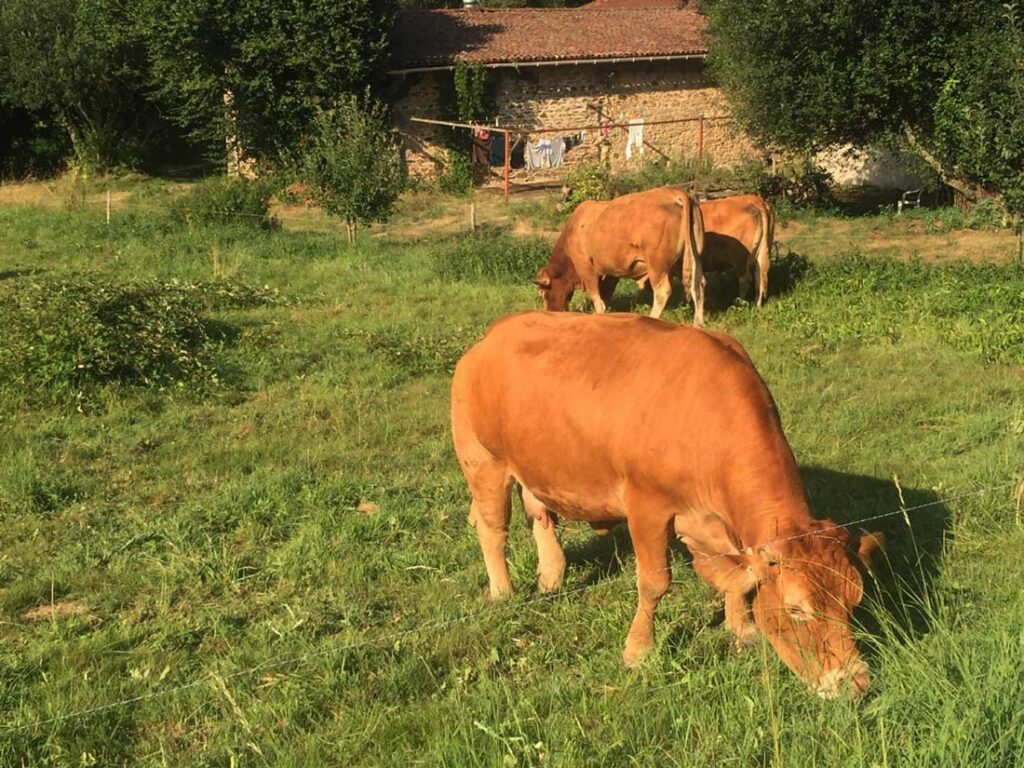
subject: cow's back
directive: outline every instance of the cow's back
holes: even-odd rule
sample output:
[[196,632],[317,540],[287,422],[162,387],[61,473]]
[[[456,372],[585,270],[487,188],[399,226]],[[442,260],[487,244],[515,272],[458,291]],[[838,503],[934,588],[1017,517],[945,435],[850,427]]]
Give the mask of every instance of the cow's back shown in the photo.
[[755,195],[741,195],[721,199],[702,201],[700,205],[705,229],[706,242],[703,259],[705,269],[716,270],[732,269],[739,273],[745,269],[762,237],[762,211],[765,207],[763,200]]
[[[750,435],[757,442],[782,433],[773,404],[763,383],[738,343],[702,331],[632,315],[591,316],[565,313],[529,312],[499,320],[458,365],[453,386],[453,419],[460,419],[486,453],[507,463],[515,477],[540,495],[569,506],[579,519],[619,517],[622,511],[613,509],[624,482],[673,485],[692,481],[708,468],[728,461]],[[569,497],[578,493],[577,505]]]

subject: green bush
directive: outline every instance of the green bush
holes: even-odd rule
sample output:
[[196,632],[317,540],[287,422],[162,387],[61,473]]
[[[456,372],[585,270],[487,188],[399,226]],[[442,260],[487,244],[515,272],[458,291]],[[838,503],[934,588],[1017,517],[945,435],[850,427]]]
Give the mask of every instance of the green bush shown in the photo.
[[446,152],[447,161],[444,172],[437,179],[438,188],[445,193],[460,196],[465,196],[471,193],[473,188],[473,174],[471,157],[468,148],[452,146]]
[[473,232],[445,239],[434,246],[432,253],[437,274],[444,278],[453,280],[494,282],[527,281],[534,277],[538,269],[546,263],[551,249],[551,242],[543,238],[514,236],[506,230],[493,227],[482,227]]
[[563,208],[564,212],[570,213],[583,202],[587,200],[606,200],[612,198],[611,178],[607,167],[600,163],[590,163],[575,168],[569,175],[567,182],[570,191]]
[[187,194],[173,202],[170,207],[171,219],[190,226],[233,226],[268,230],[276,227],[277,223],[269,211],[271,197],[274,191],[274,183],[268,180],[212,178],[199,183]]
[[100,277],[84,275],[64,279],[23,281],[0,295],[0,324],[5,330],[6,343],[0,346],[0,384],[29,402],[81,398],[98,385],[111,383],[158,388],[185,382],[202,387],[218,382],[213,357],[217,343],[206,314],[213,308],[254,306],[278,301],[274,292],[232,283],[185,283],[152,281],[112,285]]

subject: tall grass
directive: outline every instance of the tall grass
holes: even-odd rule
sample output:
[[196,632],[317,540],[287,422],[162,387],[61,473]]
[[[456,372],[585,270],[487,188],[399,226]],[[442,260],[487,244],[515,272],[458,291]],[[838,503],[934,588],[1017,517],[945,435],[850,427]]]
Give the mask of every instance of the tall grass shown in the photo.
[[[451,364],[496,316],[538,305],[530,278],[548,253],[542,243],[493,232],[426,244],[365,239],[354,249],[333,235],[177,225],[141,215],[106,225],[81,212],[0,211],[0,291],[11,297],[44,279],[55,284],[86,272],[113,292],[151,281],[207,286],[193,295],[201,318],[231,326],[235,341],[213,349],[216,365],[237,371],[244,384],[212,397],[181,397],[170,386],[100,386],[94,407],[77,409],[0,392],[0,765],[769,765],[1012,766],[1024,749],[1021,709],[1024,536],[1015,523],[1012,487],[1024,445],[1019,343],[1020,277],[1011,267],[932,266],[860,258],[783,259],[776,268],[776,291],[762,311],[733,305],[708,317],[744,342],[773,392],[817,514],[846,522],[884,513],[888,562],[857,621],[874,680],[866,701],[824,702],[812,697],[767,648],[739,656],[719,622],[720,600],[695,577],[682,550],[673,550],[674,583],[659,612],[657,648],[637,672],[621,668],[621,645],[635,605],[633,555],[624,530],[596,539],[585,525],[562,531],[569,562],[565,595],[541,599],[534,589],[536,561],[531,534],[519,523],[510,529],[510,569],[519,594],[504,606],[485,601],[485,571],[467,516],[468,495],[450,444],[447,403]],[[253,300],[214,299],[202,291],[245,285]],[[1003,489],[944,503],[960,491],[999,484]],[[625,308],[646,313],[648,306],[624,286]],[[212,245],[231,279],[213,277]],[[679,323],[688,311],[673,304],[664,317]]]

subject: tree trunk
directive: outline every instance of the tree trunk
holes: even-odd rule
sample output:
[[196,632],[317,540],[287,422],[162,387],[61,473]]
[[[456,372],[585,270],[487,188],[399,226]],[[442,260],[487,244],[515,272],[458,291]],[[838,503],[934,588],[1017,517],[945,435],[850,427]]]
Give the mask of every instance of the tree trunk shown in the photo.
[[999,197],[978,186],[969,183],[963,180],[952,177],[943,166],[940,161],[931,154],[917,138],[910,126],[904,125],[904,135],[912,149],[916,151],[926,163],[936,171],[943,182],[972,203],[976,203],[983,198],[992,199],[1006,213],[1005,205]]

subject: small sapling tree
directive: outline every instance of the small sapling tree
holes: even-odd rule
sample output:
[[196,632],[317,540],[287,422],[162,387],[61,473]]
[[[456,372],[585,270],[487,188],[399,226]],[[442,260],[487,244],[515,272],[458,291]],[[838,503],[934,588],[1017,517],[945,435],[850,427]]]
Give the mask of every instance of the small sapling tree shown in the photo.
[[308,187],[311,197],[325,212],[345,219],[349,244],[354,242],[356,224],[387,220],[405,184],[405,169],[399,154],[395,131],[390,127],[386,108],[367,94],[363,99],[350,95],[340,97],[332,109],[318,111],[313,118],[310,132],[301,144],[295,166],[299,180]]

